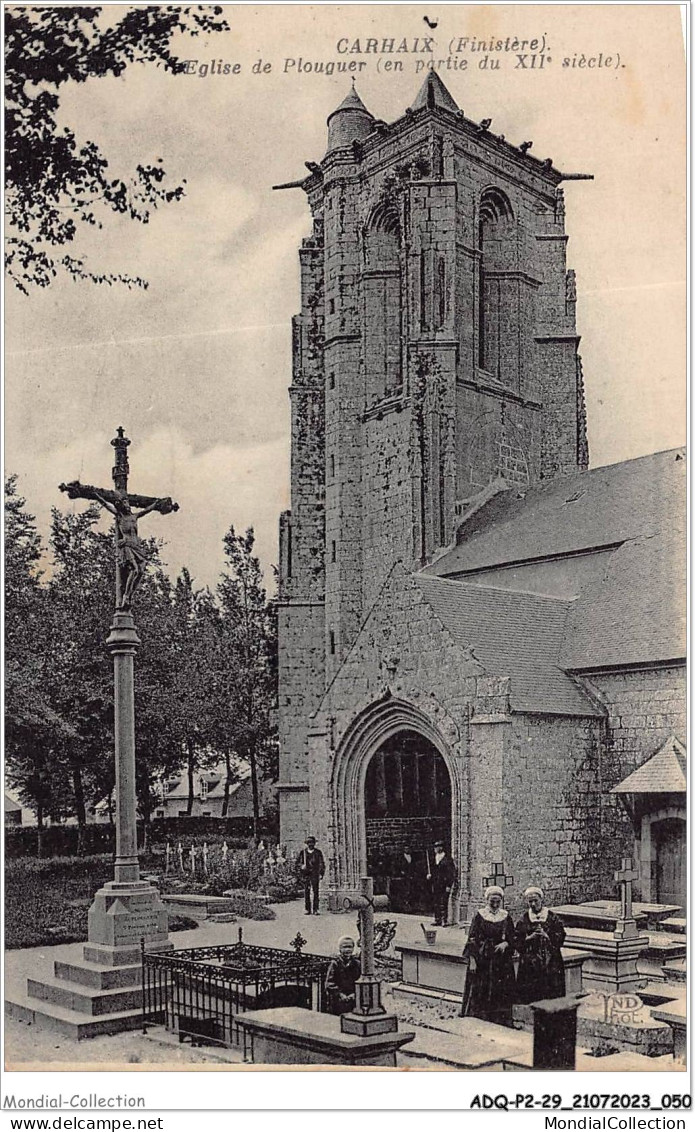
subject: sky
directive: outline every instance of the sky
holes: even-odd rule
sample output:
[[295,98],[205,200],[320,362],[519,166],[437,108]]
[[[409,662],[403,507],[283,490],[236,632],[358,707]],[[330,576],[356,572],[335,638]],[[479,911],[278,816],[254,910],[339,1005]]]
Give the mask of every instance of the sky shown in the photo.
[[[120,424],[130,438],[131,491],[172,496],[181,504],[178,514],[143,519],[142,533],[166,539],[163,558],[173,573],[186,564],[199,585],[214,585],[223,566],[222,538],[229,527],[254,526],[263,566],[277,562],[277,516],[289,503],[289,406],[291,317],[299,308],[298,244],[312,226],[302,190],[272,192],[272,185],[300,179],[325,150],[327,117],[349,91],[350,75],[317,71],[315,63],[365,62],[356,77],[358,92],[375,117],[393,121],[413,101],[432,60],[458,104],[472,120],[493,119],[492,129],[516,143],[533,138],[533,155],[551,158],[561,170],[594,174],[594,180],[565,183],[569,266],[575,268],[592,465],[606,464],[679,445],[685,441],[685,64],[679,11],[676,5],[350,5],[294,5],[225,5],[230,32],[174,43],[181,58],[198,60],[195,74],[172,76],[153,66],[136,64],[119,77],[61,86],[59,121],[70,124],[80,139],[98,141],[116,177],[161,156],[173,184],[186,179],[186,197],[156,212],[147,226],[105,212],[103,229],[84,232],[72,249],[97,270],[142,275],[150,282],[146,292],[61,279],[27,297],[7,288],[5,302],[5,470],[19,475],[20,490],[45,533],[53,506],[80,509],[58,493],[59,482],[75,479],[110,487],[111,438]],[[542,69],[519,66],[516,52],[471,50],[471,42],[509,37],[546,39]],[[401,71],[385,69],[390,57],[366,50],[369,38],[409,40]],[[230,64],[229,74],[213,73],[212,59]],[[424,36],[433,38],[432,53],[420,51]]]

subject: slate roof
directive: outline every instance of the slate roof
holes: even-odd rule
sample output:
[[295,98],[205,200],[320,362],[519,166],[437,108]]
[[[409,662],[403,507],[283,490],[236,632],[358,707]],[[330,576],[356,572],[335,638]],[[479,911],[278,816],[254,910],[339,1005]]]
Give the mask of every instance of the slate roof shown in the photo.
[[[614,548],[573,605],[567,620],[565,641],[558,662],[572,671],[681,659],[685,654],[686,472],[684,449],[674,449],[521,489],[513,488],[496,494],[460,525],[457,546],[426,569],[428,574],[459,577],[511,563],[530,562],[606,548]],[[476,573],[475,580],[484,583],[484,573]]]
[[[211,799],[223,797],[226,771],[221,769],[196,774],[195,797],[200,796],[200,779],[204,777],[208,784],[207,798]],[[187,799],[189,793],[187,780],[186,776],[171,776],[170,783],[175,783],[170,790],[165,791],[164,799]],[[244,768],[238,772],[238,780],[230,786],[230,799],[238,790],[244,781],[250,777],[250,769]]]
[[457,644],[470,649],[489,675],[510,676],[510,706],[513,711],[598,717],[603,714],[559,666],[559,657],[571,602],[546,596],[437,578],[421,573],[413,577],[426,600]]
[[611,790],[611,793],[621,794],[630,793],[638,794],[655,793],[686,793],[686,749],[673,734],[664,745],[641,766]]
[[675,449],[619,463],[596,468],[528,487],[510,489],[497,495],[460,527],[456,547],[430,567],[428,572],[449,576],[456,573],[616,544],[628,539],[660,532],[677,516],[685,516],[685,449]]
[[414,111],[425,108],[439,107],[454,113],[458,113],[459,108],[439,75],[433,71],[429,71],[426,78],[410,108]]
[[372,113],[365,106],[353,85],[347,95],[336,109],[329,116],[329,120],[333,115],[346,110],[356,110],[366,113],[369,117],[373,117]]

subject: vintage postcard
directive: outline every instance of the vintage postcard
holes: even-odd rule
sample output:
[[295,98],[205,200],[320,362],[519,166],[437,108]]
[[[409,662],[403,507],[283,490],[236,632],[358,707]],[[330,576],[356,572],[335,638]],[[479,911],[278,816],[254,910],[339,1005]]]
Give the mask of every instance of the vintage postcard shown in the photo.
[[[5,573],[5,1053],[16,1108],[34,1107],[17,1071],[231,1071],[379,1069],[385,1097],[399,1071],[642,1074],[622,1108],[685,1107],[687,946],[685,577],[686,479],[686,35],[678,5],[260,4],[67,6],[6,4]],[[550,1088],[548,1107],[592,1108],[586,1088]],[[484,1105],[471,1077],[459,1103]],[[45,1108],[62,1086],[44,1076]],[[185,1108],[185,1077],[170,1095]]]

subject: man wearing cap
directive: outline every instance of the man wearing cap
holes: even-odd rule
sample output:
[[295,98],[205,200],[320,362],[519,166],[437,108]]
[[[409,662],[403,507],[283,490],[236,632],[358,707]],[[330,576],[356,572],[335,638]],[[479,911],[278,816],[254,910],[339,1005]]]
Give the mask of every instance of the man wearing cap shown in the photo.
[[319,897],[319,882],[325,874],[325,864],[322,852],[316,846],[316,839],[312,836],[306,838],[305,847],[300,853],[297,859],[297,870],[304,883],[305,915],[319,915],[318,907]]
[[446,926],[448,919],[448,913],[449,897],[455,881],[456,871],[453,862],[446,852],[443,841],[436,841],[434,845],[434,857],[427,878],[431,884],[433,896],[434,914],[433,925],[438,926]]

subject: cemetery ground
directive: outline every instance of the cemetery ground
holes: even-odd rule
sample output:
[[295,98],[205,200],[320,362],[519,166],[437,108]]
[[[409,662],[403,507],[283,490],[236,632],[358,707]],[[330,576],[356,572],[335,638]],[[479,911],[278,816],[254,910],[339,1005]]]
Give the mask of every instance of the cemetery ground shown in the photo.
[[[5,947],[10,950],[86,940],[87,934],[87,913],[96,891],[113,877],[113,858],[110,853],[82,857],[56,856],[47,858],[23,857],[5,860]],[[230,857],[230,867],[223,873],[193,882],[190,877],[184,881],[174,875],[162,877],[158,884],[164,894],[180,889],[190,892],[202,891],[217,896],[230,887],[239,889],[235,910],[249,918],[270,918],[271,914],[267,904],[254,896],[261,880],[248,853],[237,853]],[[278,877],[269,894],[276,899],[296,895],[294,877],[289,876]],[[162,869],[162,855],[141,853],[142,874]],[[169,930],[175,932],[195,927],[196,921],[181,915],[170,915]]]
[[[86,1070],[121,1069],[136,1071],[169,1066],[224,1070],[225,1066],[243,1065],[240,1051],[207,1046],[195,1048],[154,1026],[145,1036],[137,1030],[76,1042],[62,1035],[10,1018],[5,1018],[5,1056],[7,1068],[30,1071],[39,1068],[58,1071],[72,1065]],[[530,1060],[531,1034],[512,1030],[507,1031],[472,1018],[461,1019],[445,1008],[422,1014],[397,1001],[384,982],[383,1006],[400,1014],[401,1028],[415,1032],[415,1040],[398,1053],[398,1066],[412,1070],[462,1070],[461,1051],[472,1049],[479,1068],[499,1058],[519,1062],[519,1069]],[[174,934],[175,948],[235,943],[240,926],[246,943],[287,949],[298,931],[306,939],[305,952],[333,956],[340,935],[357,933],[355,912],[305,917],[302,899],[273,905],[274,919],[262,921],[239,916],[233,924],[202,920],[197,927]],[[54,960],[80,948],[78,943],[14,949],[5,954],[6,996],[25,987],[27,978],[52,968]],[[647,1068],[651,1072],[674,1071],[672,1056],[633,1059],[630,1053],[595,1058],[581,1048],[577,1053],[578,1071],[622,1071]],[[397,924],[395,944],[422,940],[421,916],[387,913]],[[439,929],[438,940],[452,947],[463,947],[464,934],[458,926]]]

